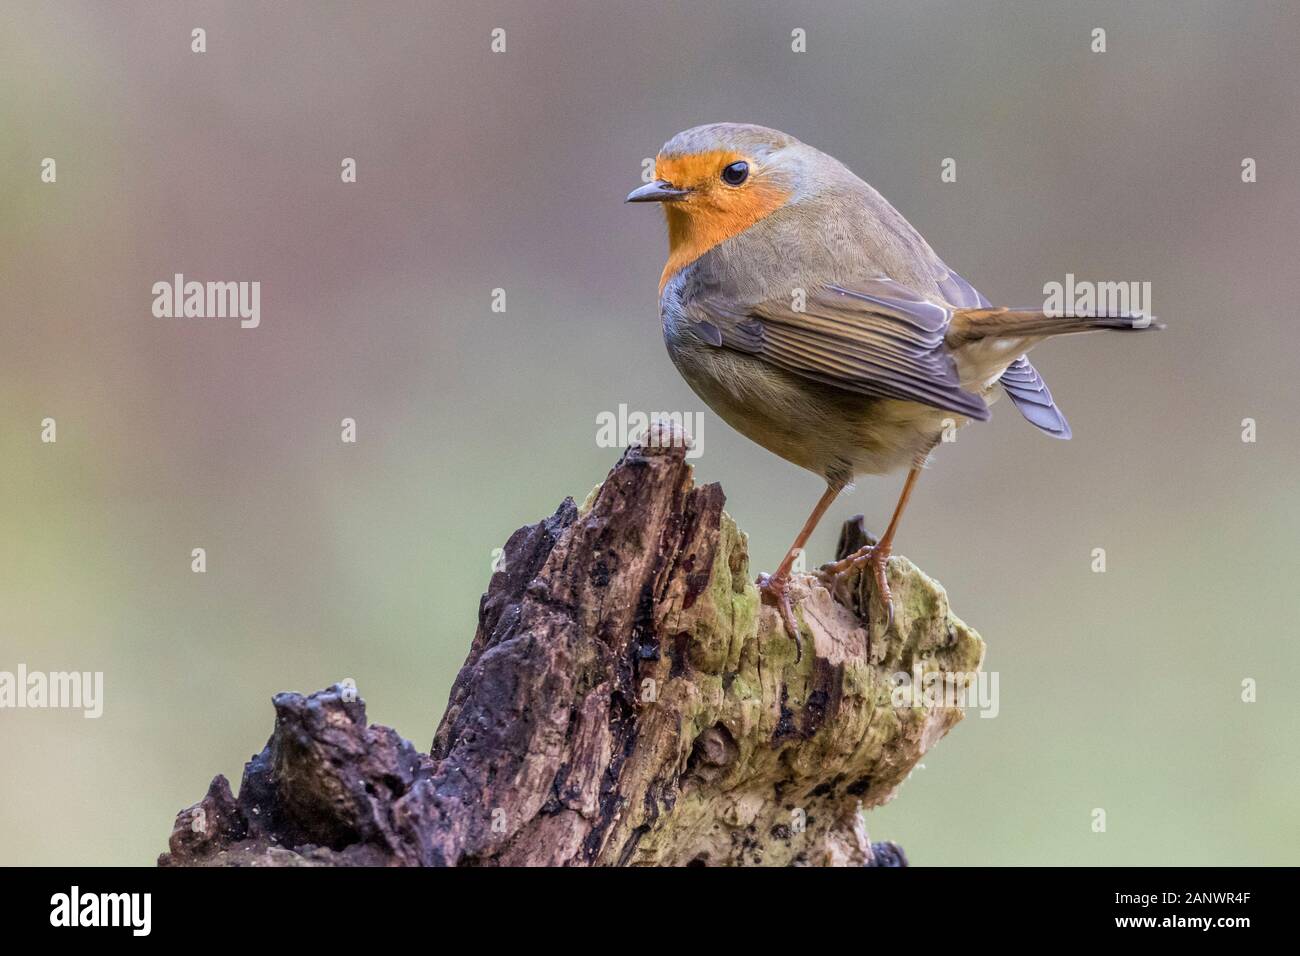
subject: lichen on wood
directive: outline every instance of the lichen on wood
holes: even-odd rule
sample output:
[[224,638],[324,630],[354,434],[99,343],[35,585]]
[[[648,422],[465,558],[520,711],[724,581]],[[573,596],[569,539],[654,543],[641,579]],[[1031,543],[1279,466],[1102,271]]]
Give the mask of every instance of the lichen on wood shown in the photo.
[[[363,704],[345,687],[275,697],[276,727],[265,750],[248,764],[237,799],[223,776],[215,779],[204,800],[178,815],[164,865],[899,865],[906,861],[897,845],[870,843],[861,811],[891,799],[916,763],[963,715],[940,702],[898,705],[891,697],[898,673],[974,674],[983,659],[982,639],[950,612],[944,590],[901,556],[891,559],[888,572],[897,612],[888,628],[867,576],[853,573],[834,598],[813,574],[794,577],[805,652],[797,654],[774,609],[761,604],[749,565],[746,538],[726,512],[719,485],[695,486],[681,435],[657,433],[632,447],[580,508],[567,499],[550,518],[515,532],[480,604],[478,627],[428,754],[421,754],[389,728],[367,726]],[[841,539],[841,554],[862,543],[861,523],[849,523]]]

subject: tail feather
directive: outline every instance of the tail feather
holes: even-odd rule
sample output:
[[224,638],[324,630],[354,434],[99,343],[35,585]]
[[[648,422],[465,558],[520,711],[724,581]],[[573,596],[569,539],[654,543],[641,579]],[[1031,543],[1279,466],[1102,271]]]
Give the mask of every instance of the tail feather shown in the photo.
[[1057,316],[1038,310],[976,308],[955,310],[946,335],[946,344],[951,348],[990,338],[1029,338],[1104,330],[1127,331],[1143,331],[1165,327],[1148,316],[1130,312],[1073,316]]
[[1147,315],[1127,312],[1064,316],[1052,315],[1040,310],[980,308],[955,309],[945,336],[945,343],[955,358],[963,387],[978,389],[991,387],[994,382],[1000,383],[1025,418],[1048,435],[1068,440],[1072,432],[1042,378],[1028,361],[1023,353],[1044,338],[1057,335],[1107,330],[1124,331],[1143,331],[1165,327]]
[[1002,374],[999,381],[1012,401],[1025,419],[1050,436],[1068,440],[1071,436],[1070,426],[1057,406],[1045,381],[1023,354]]

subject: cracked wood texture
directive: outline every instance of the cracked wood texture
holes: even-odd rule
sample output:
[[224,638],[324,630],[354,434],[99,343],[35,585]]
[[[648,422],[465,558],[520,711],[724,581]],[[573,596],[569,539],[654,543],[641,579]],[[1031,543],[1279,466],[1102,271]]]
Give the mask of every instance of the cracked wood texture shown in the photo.
[[[421,753],[390,728],[366,725],[364,704],[350,687],[275,696],[276,723],[267,747],[247,764],[237,799],[223,775],[214,779],[205,799],[178,814],[163,865],[905,865],[900,847],[868,840],[861,810],[889,801],[920,758],[962,717],[960,708],[892,702],[897,673],[940,672],[974,677],[984,656],[981,638],[950,613],[944,590],[901,557],[890,560],[889,575],[897,612],[889,629],[866,575],[850,575],[834,598],[814,575],[794,578],[804,651],[800,656],[772,608],[761,605],[748,564],[747,541],[725,510],[719,485],[695,486],[682,434],[661,428],[630,449],[580,508],[567,499],[552,517],[515,532],[481,602],[478,627],[428,754]],[[841,555],[863,542],[860,518],[841,534]]]

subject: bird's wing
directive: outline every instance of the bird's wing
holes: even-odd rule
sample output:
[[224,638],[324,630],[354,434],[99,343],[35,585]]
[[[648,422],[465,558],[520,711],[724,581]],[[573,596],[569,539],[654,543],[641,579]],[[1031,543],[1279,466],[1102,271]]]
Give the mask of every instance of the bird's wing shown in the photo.
[[[1055,403],[1046,383],[1025,356],[1021,356],[1007,368],[999,380],[1011,400],[1025,419],[1052,437],[1067,439],[1071,438],[1071,430],[1065,418]],[[939,261],[939,270],[946,274],[938,277],[938,285],[946,300],[959,308],[990,308],[990,301],[958,274]]]
[[982,397],[961,389],[954,361],[945,348],[943,341],[953,310],[927,300],[905,286],[882,276],[843,285],[829,285],[792,293],[791,297],[740,306],[712,298],[697,302],[692,310],[701,339],[714,345],[757,356],[777,367],[806,379],[867,396],[917,402],[979,420],[988,420],[990,413]]
[[989,308],[992,304],[964,278],[940,261],[936,263],[936,282],[946,301],[959,308]]

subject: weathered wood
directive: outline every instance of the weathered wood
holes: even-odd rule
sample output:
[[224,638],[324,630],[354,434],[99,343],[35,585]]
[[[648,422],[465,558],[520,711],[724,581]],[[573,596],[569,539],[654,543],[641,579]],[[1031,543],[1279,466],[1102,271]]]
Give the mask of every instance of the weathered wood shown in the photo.
[[[806,649],[800,660],[774,609],[762,606],[748,566],[747,541],[726,512],[719,485],[695,486],[679,435],[662,431],[627,452],[581,507],[567,499],[551,518],[515,532],[480,604],[479,625],[428,756],[387,728],[366,726],[364,704],[345,687],[275,697],[276,727],[264,751],[247,765],[237,800],[219,775],[201,802],[179,813],[163,865],[767,865],[796,864],[903,865],[897,846],[869,842],[860,810],[889,800],[920,757],[962,717],[954,706],[893,706],[890,695],[897,672],[975,673],[984,654],[981,638],[950,614],[944,590],[901,557],[889,563],[897,615],[886,634],[878,602],[870,603],[871,660],[861,608],[870,596],[869,576],[850,576],[842,604],[812,575],[795,576]],[[841,536],[841,551],[863,543],[859,518]]]

